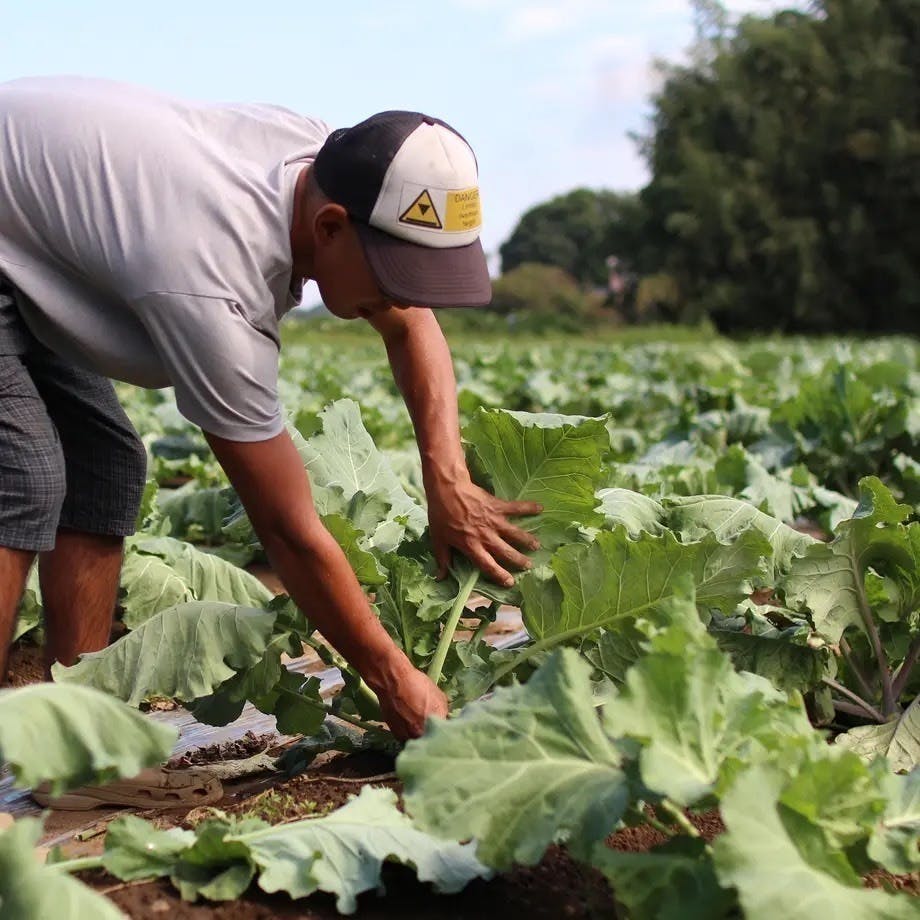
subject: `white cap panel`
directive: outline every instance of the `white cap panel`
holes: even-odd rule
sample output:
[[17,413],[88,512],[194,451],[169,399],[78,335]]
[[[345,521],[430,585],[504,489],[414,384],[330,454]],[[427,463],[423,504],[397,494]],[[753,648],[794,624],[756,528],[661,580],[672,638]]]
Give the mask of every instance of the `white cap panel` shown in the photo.
[[379,196],[369,220],[370,225],[399,238],[433,248],[451,248],[470,244],[478,238],[481,226],[477,168],[472,150],[457,134],[441,125],[423,123],[408,136],[393,158],[385,175]]

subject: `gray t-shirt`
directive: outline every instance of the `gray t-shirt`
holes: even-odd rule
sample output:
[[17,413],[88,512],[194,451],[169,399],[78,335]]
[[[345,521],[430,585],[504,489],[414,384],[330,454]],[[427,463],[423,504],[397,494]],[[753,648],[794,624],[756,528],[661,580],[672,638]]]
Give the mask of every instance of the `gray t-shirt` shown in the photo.
[[271,105],[221,105],[190,103],[131,86],[93,78],[30,78],[0,84],[0,272],[17,286],[19,311],[35,336],[59,355],[103,375],[147,387],[174,386],[180,412],[204,430],[232,440],[259,441],[276,435],[284,428],[277,395],[278,320],[299,298],[299,283],[291,290],[290,228],[295,178],[314,158],[329,132],[326,124]]

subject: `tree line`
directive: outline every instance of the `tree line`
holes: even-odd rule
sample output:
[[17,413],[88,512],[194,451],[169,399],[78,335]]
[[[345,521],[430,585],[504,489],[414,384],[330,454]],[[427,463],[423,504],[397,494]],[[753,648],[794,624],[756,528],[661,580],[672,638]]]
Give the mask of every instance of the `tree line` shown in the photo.
[[638,194],[578,189],[528,210],[500,251],[503,276],[496,281],[494,309],[513,314],[523,306],[576,322],[610,313],[628,321],[655,319],[694,323],[707,317],[724,331],[767,330],[811,332],[920,332],[920,0],[819,0],[804,11],[783,11],[768,18],[747,16],[733,27],[721,2],[694,0],[696,39],[687,63],[663,66],[648,133],[639,139],[652,179]]

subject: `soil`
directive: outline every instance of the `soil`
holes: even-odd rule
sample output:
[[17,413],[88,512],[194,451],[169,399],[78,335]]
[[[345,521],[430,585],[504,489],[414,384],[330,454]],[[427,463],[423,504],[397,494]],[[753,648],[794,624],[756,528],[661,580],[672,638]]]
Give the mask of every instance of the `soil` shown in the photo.
[[863,881],[865,887],[869,888],[884,889],[891,891],[904,893],[920,898],[920,873],[913,873],[909,875],[895,875],[884,870],[877,870],[866,876]]
[[[641,825],[636,827],[626,828],[609,837],[606,842],[611,848],[627,852],[645,852],[665,842],[665,835],[649,825]],[[906,875],[895,875],[884,870],[875,870],[863,878],[864,887],[883,889],[900,892],[920,897],[920,872]],[[688,818],[707,842],[711,842],[725,831],[725,826],[717,810],[698,814],[686,813]]]
[[[552,847],[537,866],[517,868],[488,882],[477,880],[456,896],[436,895],[429,886],[419,883],[411,870],[395,865],[385,867],[383,878],[387,893],[384,899],[371,891],[361,896],[356,916],[360,920],[441,920],[447,917],[457,920],[593,920],[614,915],[613,898],[605,880],[597,871],[576,864],[561,847]],[[266,895],[255,888],[238,901],[214,904],[184,902],[167,881],[123,884],[103,872],[85,873],[82,879],[107,896],[131,918],[183,920],[265,920],[272,918],[297,918],[301,920],[332,920],[339,917],[333,897],[319,893],[297,903],[282,895]],[[399,791],[400,785],[392,774],[393,760],[381,754],[365,753],[353,755],[335,755],[303,775],[231,804],[220,804],[223,812],[269,817],[275,823],[312,817],[342,805],[364,785],[385,786]],[[143,815],[161,826],[191,826],[206,816],[207,808],[183,815],[175,812]],[[78,848],[66,846],[67,855],[86,855],[100,851],[103,837],[100,833]]]
[[[252,814],[275,823],[288,822],[325,813],[343,805],[365,785],[390,788],[399,793],[402,788],[394,773],[395,761],[386,755],[374,752],[364,752],[353,755],[333,755],[311,767],[309,772],[273,786],[256,796],[223,809],[226,813],[238,815]],[[266,806],[270,807],[270,812],[266,814]]]
[[[370,891],[360,897],[356,916],[360,920],[539,920],[592,920],[616,916],[613,895],[604,877],[572,860],[563,847],[553,846],[535,867],[518,867],[487,882],[477,880],[456,896],[437,895],[404,867],[388,866],[384,869],[385,899]],[[304,775],[271,786],[254,795],[236,793],[220,808],[227,813],[257,816],[278,823],[319,815],[342,805],[364,785],[385,786],[399,793],[402,788],[392,772],[393,760],[381,754],[363,753],[354,755],[333,755]],[[266,895],[255,888],[238,901],[214,904],[184,902],[166,880],[124,884],[101,872],[83,875],[84,880],[111,898],[129,917],[177,920],[268,920],[275,917],[296,920],[332,920],[338,916],[333,898],[319,893],[297,903],[282,895]],[[647,852],[665,841],[665,835],[647,824],[621,830],[607,838],[607,845],[624,852]],[[886,888],[920,896],[920,876],[893,876],[885,872],[874,872],[864,881],[867,887]],[[686,815],[708,842],[725,830],[717,811]],[[206,808],[183,815],[177,812],[144,815],[162,826],[192,826],[208,815]],[[80,846],[81,854],[99,850],[101,835]],[[261,739],[250,738],[248,751]]]
[[9,650],[7,685],[12,688],[20,687],[44,681],[44,671],[43,648],[25,639],[13,644]]
[[[435,895],[428,886],[418,882],[411,870],[397,866],[386,866],[383,873],[386,896],[382,898],[372,891],[359,897],[357,912],[353,916],[359,920],[496,920],[597,920],[614,916],[613,901],[606,883],[599,874],[574,863],[561,848],[553,847],[538,866],[506,873],[489,882],[475,881],[456,896]],[[295,918],[299,920],[339,920],[333,897],[321,894],[312,895],[308,901],[293,902],[286,896],[252,894],[240,900],[212,906],[184,902],[175,893],[167,881],[139,885],[121,886],[108,892],[109,896],[129,917],[177,920],[270,920],[274,918]],[[100,878],[93,886],[104,891],[113,887],[111,881]]]
[[[646,852],[666,842],[666,835],[650,825],[640,825],[625,828],[608,837],[606,841],[607,845],[613,849],[625,852]],[[698,814],[686,812],[687,817],[705,840],[710,842],[725,831],[725,827],[717,811],[712,811]],[[646,813],[654,817],[654,811],[649,808]],[[659,815],[658,819],[666,824],[670,823]]]
[[[11,688],[16,688],[45,681],[44,670],[44,655],[43,646],[33,639],[37,634],[33,632],[16,641],[9,647],[8,660],[7,681],[5,685]],[[116,619],[113,624],[110,642],[114,642],[128,631],[122,622]]]

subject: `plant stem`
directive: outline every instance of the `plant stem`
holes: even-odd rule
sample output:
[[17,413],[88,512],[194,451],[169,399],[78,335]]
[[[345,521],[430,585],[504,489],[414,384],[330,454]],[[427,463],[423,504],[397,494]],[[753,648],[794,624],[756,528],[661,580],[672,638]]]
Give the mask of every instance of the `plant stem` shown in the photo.
[[296,697],[303,704],[324,712],[328,716],[332,716],[366,731],[380,731],[382,727],[378,724],[365,721],[343,712],[335,711],[329,704],[318,702],[287,688],[281,687],[277,687],[279,691]]
[[[581,623],[564,631],[543,638],[524,648],[519,656],[497,670],[493,676],[493,686],[501,679],[538,653],[551,649],[574,638],[581,637],[595,628],[606,626],[607,620],[599,619],[589,624]],[[657,598],[632,608],[631,613],[635,617],[652,607],[661,600]]]
[[470,640],[471,644],[477,642],[482,636],[491,624],[492,621],[484,618],[476,629]]
[[845,638],[841,638],[839,646],[849,668],[860,687],[861,691],[867,699],[873,697],[873,692],[866,677],[856,661],[851,648],[848,642]]
[[900,698],[910,677],[911,672],[920,657],[920,637],[917,637],[910,646],[903,662],[895,675],[892,690],[896,703]]
[[366,731],[382,731],[383,729],[381,725],[377,723],[369,722],[363,720],[358,717],[352,716],[344,712],[340,712],[334,711],[330,706],[324,706],[326,714]]
[[841,699],[832,698],[832,703],[836,712],[843,713],[864,719],[867,714],[862,707]]
[[495,685],[504,677],[509,673],[513,671],[522,663],[547,646],[538,642],[524,648],[520,655],[510,661],[505,665],[497,670],[493,675],[492,684]]
[[71,873],[104,868],[103,861],[103,855],[98,856],[82,857],[64,861],[57,863],[52,863],[47,866],[53,869]]
[[838,682],[830,678],[824,678],[822,682],[827,686],[846,697],[862,709],[864,714],[868,716],[880,724],[884,724],[888,719],[870,704]]
[[447,655],[464,609],[479,577],[479,571],[474,568],[460,585],[458,594],[455,600],[441,634],[438,645],[427,672],[428,676],[435,684],[439,682]]
[[859,612],[879,666],[879,677],[882,688],[882,710],[884,717],[883,721],[895,713],[896,707],[888,661],[875,623],[869,606],[862,575],[856,560],[851,560],[856,574],[855,583]]
[[660,821],[658,818],[648,814],[643,814],[643,820],[650,826],[657,830],[668,838],[673,838],[676,834],[674,829]]
[[583,635],[586,631],[585,627],[580,626],[545,638],[523,649],[521,654],[496,671],[492,680],[493,685],[497,684],[499,680],[517,668],[521,664],[540,652],[553,648],[571,638]]
[[380,706],[379,699],[374,691],[365,683],[363,679],[359,679],[359,683],[357,693],[375,713],[380,713]]
[[356,672],[352,669],[347,661],[339,654],[332,649],[316,641],[317,640],[304,640],[306,644],[318,651],[322,648],[332,665],[341,672],[348,671],[358,678],[357,695],[364,699],[371,709],[377,712],[380,711],[379,699],[375,693]]
[[662,809],[674,818],[675,821],[682,830],[690,836],[697,838],[701,836],[699,832],[696,828],[689,820],[682,809],[675,803],[666,797],[660,804]]

